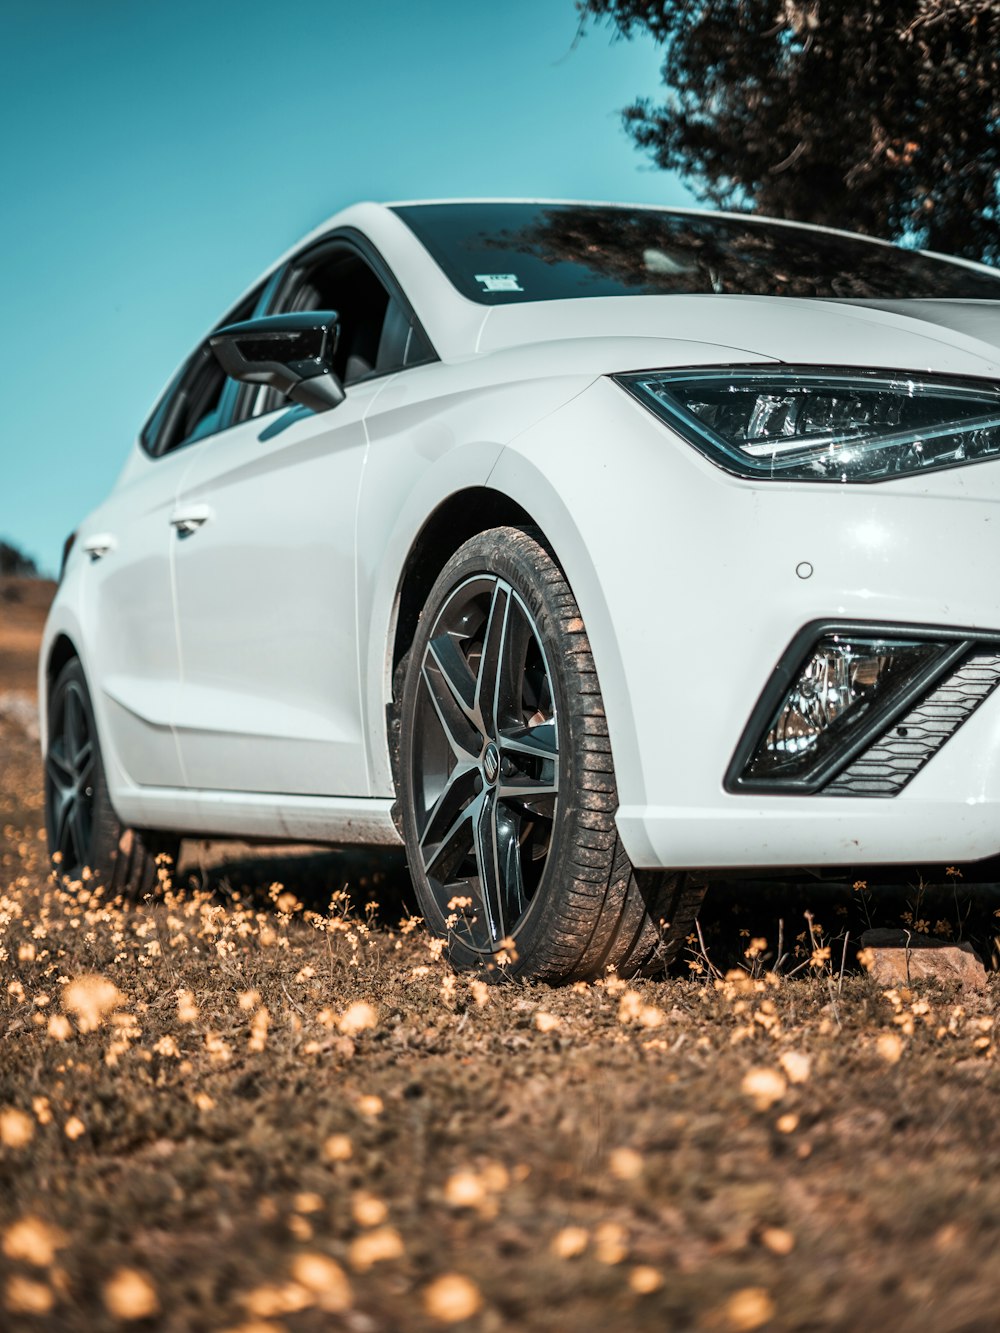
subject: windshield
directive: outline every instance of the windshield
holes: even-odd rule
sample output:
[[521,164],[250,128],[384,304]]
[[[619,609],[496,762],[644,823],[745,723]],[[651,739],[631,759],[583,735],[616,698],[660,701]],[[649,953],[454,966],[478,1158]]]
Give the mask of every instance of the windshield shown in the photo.
[[1000,299],[1000,272],[995,276],[880,242],[741,217],[728,217],[598,205],[475,202],[471,203],[398,205],[393,210],[406,222],[458,290],[472,300],[488,305],[578,297],[714,293],[847,299],[906,299],[911,298]]

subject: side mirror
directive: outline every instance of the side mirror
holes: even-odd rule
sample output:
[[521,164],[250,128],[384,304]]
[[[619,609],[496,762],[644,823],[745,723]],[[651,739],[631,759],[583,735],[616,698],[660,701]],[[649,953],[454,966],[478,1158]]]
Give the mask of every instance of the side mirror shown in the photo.
[[209,337],[209,344],[217,360],[227,375],[241,382],[266,385],[278,389],[295,402],[320,412],[336,407],[346,398],[343,387],[332,367],[339,334],[339,315],[331,311],[308,311],[264,317],[227,326]]

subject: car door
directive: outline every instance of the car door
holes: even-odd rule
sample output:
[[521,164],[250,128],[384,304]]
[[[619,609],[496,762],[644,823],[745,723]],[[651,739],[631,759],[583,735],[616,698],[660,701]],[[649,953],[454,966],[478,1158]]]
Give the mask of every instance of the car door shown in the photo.
[[270,311],[336,309],[341,327],[336,366],[347,392],[337,409],[318,414],[282,403],[276,391],[243,387],[245,419],[206,446],[185,479],[175,507],[174,567],[182,679],[174,716],[186,782],[190,788],[241,792],[367,796],[369,786],[358,677],[355,528],[357,500],[368,443],[364,417],[396,365],[384,355],[394,309],[388,292],[359,252],[344,242],[327,243],[293,263]]
[[[141,786],[183,786],[183,777],[172,719],[180,683],[172,572],[172,533],[170,522],[177,496],[196,456],[186,446],[216,430],[233,392],[203,343],[178,372],[141,433],[139,443],[110,499],[90,518],[78,537],[85,556],[84,614],[88,625],[88,672],[100,696],[98,706],[110,746],[130,779]],[[228,318],[249,318],[263,293],[259,287]]]

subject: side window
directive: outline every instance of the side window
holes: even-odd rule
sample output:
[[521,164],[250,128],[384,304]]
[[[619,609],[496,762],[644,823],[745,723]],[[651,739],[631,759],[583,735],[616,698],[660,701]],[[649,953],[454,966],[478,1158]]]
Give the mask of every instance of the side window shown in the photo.
[[[432,358],[434,352],[398,297],[391,294],[366,260],[351,246],[335,243],[309,253],[290,267],[271,314],[312,310],[334,310],[340,315],[340,334],[333,368],[346,386],[377,376],[387,374]],[[259,415],[285,405],[286,398],[270,388],[255,394],[250,414]]]
[[[225,375],[206,341],[191,356],[163,396],[142,433],[143,444],[149,453],[160,456],[212,434],[228,425],[236,395],[235,388]],[[263,290],[263,285],[223,319],[217,327],[251,318],[257,309]]]

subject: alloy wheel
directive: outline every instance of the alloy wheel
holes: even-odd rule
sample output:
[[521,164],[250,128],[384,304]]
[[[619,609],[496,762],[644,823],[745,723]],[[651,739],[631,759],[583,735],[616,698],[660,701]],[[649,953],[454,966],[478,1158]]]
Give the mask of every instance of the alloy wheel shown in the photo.
[[63,873],[76,874],[88,864],[92,838],[96,750],[88,706],[79,683],[71,680],[55,697],[45,769],[46,813],[52,850],[60,854],[60,868]]
[[468,579],[451,592],[438,614],[421,662],[412,763],[420,857],[426,878],[449,931],[474,951],[492,954],[506,945],[531,907],[549,855],[559,792],[558,728],[552,679],[537,628],[525,603],[508,583],[493,574]]

